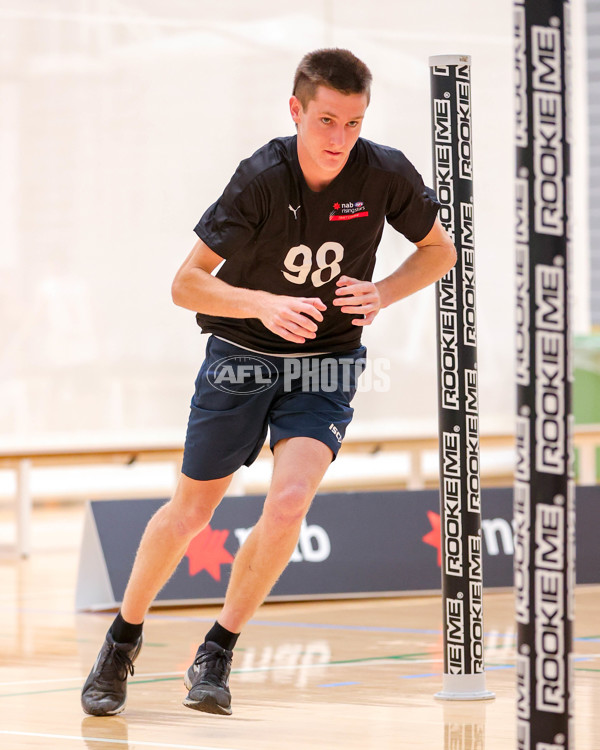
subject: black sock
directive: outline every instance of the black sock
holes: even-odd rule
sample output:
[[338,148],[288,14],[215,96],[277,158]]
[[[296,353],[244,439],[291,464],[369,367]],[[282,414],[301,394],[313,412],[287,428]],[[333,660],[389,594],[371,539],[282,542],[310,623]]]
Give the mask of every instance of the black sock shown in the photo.
[[119,610],[119,612],[109,630],[109,632],[114,640],[118,643],[128,643],[132,644],[136,642],[142,634],[143,622],[140,624],[131,624],[124,620]]
[[223,627],[216,620],[215,623],[206,635],[205,642],[211,641],[216,643],[222,648],[228,650],[233,650],[239,637],[239,633],[233,633]]

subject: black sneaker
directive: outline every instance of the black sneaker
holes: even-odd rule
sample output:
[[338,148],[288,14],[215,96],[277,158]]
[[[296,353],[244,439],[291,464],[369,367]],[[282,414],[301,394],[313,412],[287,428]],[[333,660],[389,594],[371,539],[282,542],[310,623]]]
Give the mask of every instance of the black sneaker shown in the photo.
[[127,687],[127,676],[134,673],[133,663],[141,650],[142,642],[142,636],[133,644],[117,643],[108,632],[106,638],[95,663],[82,689],[81,698],[82,707],[86,713],[97,716],[113,715],[121,712],[125,707]]
[[231,695],[228,684],[233,652],[222,648],[210,640],[199,647],[195,660],[185,674],[184,683],[189,692],[183,704],[188,707],[200,711],[216,714],[231,715]]

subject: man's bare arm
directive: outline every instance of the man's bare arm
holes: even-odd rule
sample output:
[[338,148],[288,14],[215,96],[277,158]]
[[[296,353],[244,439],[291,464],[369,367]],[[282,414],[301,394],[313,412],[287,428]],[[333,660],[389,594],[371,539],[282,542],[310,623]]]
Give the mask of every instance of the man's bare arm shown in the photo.
[[332,304],[341,307],[342,312],[355,316],[352,321],[353,325],[361,326],[370,325],[380,309],[408,296],[436,281],[447,273],[456,263],[456,251],[450,238],[437,218],[433,227],[422,241],[415,243],[417,248],[402,264],[396,271],[380,281],[375,283],[342,276],[337,281],[336,298]]
[[417,248],[402,264],[397,270],[387,277],[376,283],[381,299],[381,307],[385,308],[394,302],[409,296],[419,290],[435,282],[445,275],[456,263],[456,250],[450,237],[437,218],[434,225],[424,239],[419,242],[415,243]]
[[260,290],[253,290],[233,286],[212,275],[213,271],[223,259],[215,253],[202,241],[198,240],[191,252],[177,272],[172,285],[172,297],[175,304],[190,310],[211,315],[234,318],[257,318],[272,332],[289,341],[301,344],[307,339],[316,338],[317,323],[323,320],[321,312],[327,308],[319,298],[299,298],[273,294]]

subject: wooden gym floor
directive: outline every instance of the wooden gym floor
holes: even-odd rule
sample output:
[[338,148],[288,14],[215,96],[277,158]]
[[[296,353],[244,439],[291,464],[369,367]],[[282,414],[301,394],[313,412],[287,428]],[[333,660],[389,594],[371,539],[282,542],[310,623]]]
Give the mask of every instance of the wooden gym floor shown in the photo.
[[[200,750],[351,749],[512,750],[515,746],[514,632],[512,595],[505,593],[488,594],[485,601],[487,687],[497,695],[493,702],[439,702],[432,697],[441,687],[441,609],[438,597],[276,604],[264,605],[238,642],[231,681],[234,714],[230,717],[211,716],[188,710],[180,704],[185,694],[182,677],[217,608],[153,609],[147,620],[144,649],[138,658],[125,712],[117,717],[87,717],[81,711],[78,694],[112,619],[112,614],[77,614],[74,609],[74,591],[83,512],[81,505],[34,512],[34,553],[28,561],[0,560],[0,749],[5,750],[41,749],[136,750],[151,748]],[[599,750],[600,739],[600,587],[578,588],[575,650],[576,750]],[[8,517],[0,516],[0,544],[10,532]]]

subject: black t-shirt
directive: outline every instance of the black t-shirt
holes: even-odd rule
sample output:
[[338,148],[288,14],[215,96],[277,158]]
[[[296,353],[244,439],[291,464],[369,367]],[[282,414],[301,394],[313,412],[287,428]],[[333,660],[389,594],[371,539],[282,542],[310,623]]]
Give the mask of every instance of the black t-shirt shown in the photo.
[[272,140],[240,164],[221,197],[204,214],[194,230],[208,247],[225,260],[216,276],[234,286],[291,296],[318,297],[327,305],[315,339],[307,339],[303,345],[287,341],[269,331],[259,319],[237,319],[197,313],[197,321],[204,333],[213,333],[241,346],[264,352],[279,353],[348,351],[360,345],[362,327],[351,325],[352,316],[333,306],[337,277],[344,275],[363,280],[371,280],[377,250],[386,220],[413,243],[422,240],[432,228],[439,206],[434,194],[402,152],[359,138],[340,174],[322,191],[314,192],[306,185],[297,156],[296,135]]

